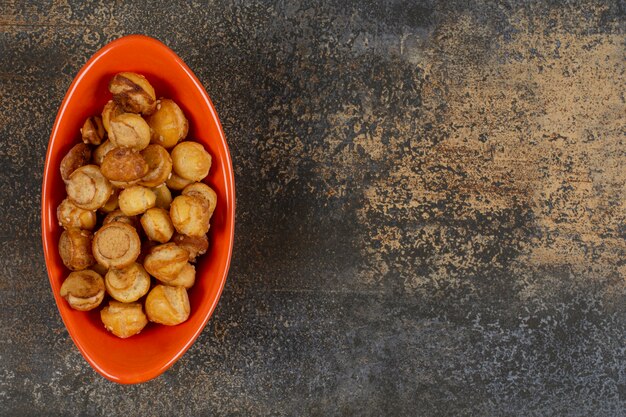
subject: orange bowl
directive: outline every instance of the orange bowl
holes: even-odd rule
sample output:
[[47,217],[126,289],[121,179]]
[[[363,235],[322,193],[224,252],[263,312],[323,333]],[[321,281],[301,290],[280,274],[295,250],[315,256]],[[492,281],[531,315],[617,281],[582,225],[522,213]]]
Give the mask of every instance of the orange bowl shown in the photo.
[[[51,134],[46,156],[42,189],[42,236],[45,259],[51,288],[63,321],[78,349],[95,370],[111,381],[127,384],[144,382],[161,374],[183,355],[200,334],[215,308],[225,283],[231,258],[234,235],[235,193],[233,168],[226,140],[216,112],[203,86],[189,68],[173,51],[157,40],[142,35],[130,35],[111,42],[96,53],[79,72],[69,88],[58,112]],[[100,113],[104,105],[111,97],[107,87],[112,75],[123,70],[144,74],[154,87],[158,97],[167,97],[176,101],[187,116],[190,126],[188,137],[202,143],[214,158],[209,175],[205,180],[218,194],[218,203],[211,221],[209,249],[196,266],[197,272],[196,283],[189,293],[191,312],[189,319],[180,325],[171,327],[150,324],[139,334],[127,339],[119,339],[106,331],[99,317],[100,307],[87,313],[73,310],[59,294],[61,284],[69,273],[63,264],[57,249],[58,242],[62,229],[56,220],[56,208],[66,195],[64,184],[59,171],[61,159],[72,146],[80,141],[79,130],[87,117]]]

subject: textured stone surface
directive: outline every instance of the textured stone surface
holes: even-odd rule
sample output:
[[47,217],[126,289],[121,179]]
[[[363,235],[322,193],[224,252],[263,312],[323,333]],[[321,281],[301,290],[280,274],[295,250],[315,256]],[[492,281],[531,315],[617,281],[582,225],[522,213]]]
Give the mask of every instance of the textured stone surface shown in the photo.
[[[0,249],[0,414],[9,415],[534,415],[610,416],[626,414],[626,163],[624,1],[385,1],[169,2],[161,9],[148,2],[20,2],[1,0],[0,5]],[[40,241],[39,196],[46,144],[55,113],[72,78],[89,56],[109,41],[129,33],[145,33],[164,41],[186,61],[205,85],[218,110],[228,137],[236,171],[238,208],[235,251],[229,279],[216,313],[190,351],[163,376],[140,386],[118,386],[97,375],[79,355],[62,324],[48,286]]]

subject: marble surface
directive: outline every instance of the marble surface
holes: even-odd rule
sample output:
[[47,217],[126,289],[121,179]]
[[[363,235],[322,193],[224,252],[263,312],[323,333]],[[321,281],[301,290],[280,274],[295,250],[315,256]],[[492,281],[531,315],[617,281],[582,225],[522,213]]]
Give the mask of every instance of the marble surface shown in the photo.
[[[283,415],[287,416],[380,415],[520,416],[525,415],[611,416],[626,415],[626,164],[624,1],[266,1],[156,2],[66,1],[23,2],[2,0],[0,4],[0,341],[0,415]],[[130,33],[143,33],[162,40],[182,57],[205,85],[221,117],[235,164],[238,203],[235,250],[228,282],[215,314],[193,347],[165,375],[142,385],[120,386],[103,379],[84,361],[61,323],[47,280],[40,239],[40,188],[46,147],[54,116],[72,79],[91,54],[111,40]]]

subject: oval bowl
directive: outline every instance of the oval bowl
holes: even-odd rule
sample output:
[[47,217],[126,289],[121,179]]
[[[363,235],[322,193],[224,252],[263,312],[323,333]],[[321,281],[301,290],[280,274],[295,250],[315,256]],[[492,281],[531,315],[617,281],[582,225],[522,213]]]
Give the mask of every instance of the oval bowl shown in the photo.
[[[63,321],[72,339],[84,357],[96,371],[111,381],[127,384],[144,382],[161,374],[180,358],[200,334],[215,308],[225,283],[231,258],[234,236],[235,190],[232,164],[226,140],[215,109],[201,83],[184,62],[171,50],[158,40],[140,35],[131,35],[113,41],[94,54],[79,72],[68,89],[57,115],[50,138],[46,156],[42,188],[42,235],[44,254],[51,288]],[[158,97],[167,97],[176,101],[186,114],[190,125],[188,138],[201,142],[213,157],[209,175],[204,181],[213,187],[218,196],[218,204],[211,221],[208,252],[197,265],[196,283],[189,293],[191,312],[189,319],[180,325],[171,327],[150,324],[138,335],[125,339],[120,339],[106,331],[100,320],[98,308],[86,313],[73,310],[59,294],[61,284],[69,272],[63,264],[57,249],[58,242],[62,229],[56,220],[56,208],[65,196],[65,187],[59,172],[60,161],[72,146],[80,141],[79,131],[86,117],[100,113],[103,106],[111,97],[107,87],[112,75],[123,70],[144,74],[154,87]]]

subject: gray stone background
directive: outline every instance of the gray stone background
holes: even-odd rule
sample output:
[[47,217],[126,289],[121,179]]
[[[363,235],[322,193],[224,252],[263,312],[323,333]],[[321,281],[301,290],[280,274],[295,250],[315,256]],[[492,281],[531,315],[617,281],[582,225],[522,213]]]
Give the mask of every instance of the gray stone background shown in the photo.
[[[626,244],[625,1],[614,1],[256,1],[169,2],[70,1],[25,2],[0,0],[0,413],[4,415],[365,415],[494,415],[625,416],[626,412]],[[83,359],[64,329],[49,289],[40,240],[40,187],[46,147],[55,114],[74,75],[91,55],[109,41],[134,32],[157,37],[177,52],[198,75],[215,103],[228,138],[236,172],[238,206],[235,251],[228,282],[216,312],[195,345],[165,375],[139,386],[120,386],[101,378]]]

